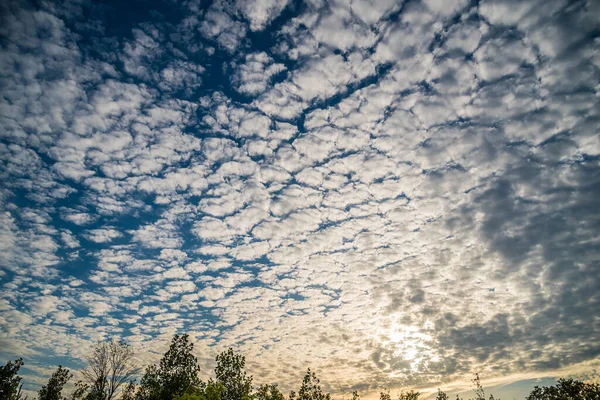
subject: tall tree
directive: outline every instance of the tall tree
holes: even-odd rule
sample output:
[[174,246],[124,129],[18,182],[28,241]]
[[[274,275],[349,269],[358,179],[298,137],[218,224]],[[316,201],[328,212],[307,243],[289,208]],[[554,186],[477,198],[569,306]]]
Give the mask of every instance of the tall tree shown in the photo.
[[[473,390],[475,393],[475,399],[473,400],[486,400],[485,397],[485,392],[481,383],[480,378],[478,372],[477,374],[476,372],[475,377],[472,381],[475,387]],[[496,400],[492,394],[490,394],[489,400]],[[457,397],[458,399],[458,394]]]
[[441,391],[438,387],[438,391],[435,400],[449,400],[449,398],[448,396],[445,392]]
[[398,400],[418,400],[419,396],[420,398],[420,393],[412,390],[408,392],[401,392],[398,396]]
[[235,354],[231,348],[227,349],[216,357],[217,364],[215,368],[216,381],[222,383],[225,388],[223,395],[223,400],[242,400],[250,398],[252,387],[252,376],[247,376],[244,370],[245,364],[245,357],[240,354]]
[[138,392],[138,398],[145,400],[170,400],[176,396],[180,396],[187,392],[193,393],[202,389],[202,385],[198,375],[200,369],[197,363],[197,359],[193,354],[193,344],[189,341],[189,337],[186,333],[182,335],[174,335],[169,349],[164,355],[160,361],[158,366],[154,365],[149,366],[141,380]]
[[21,382],[22,378],[18,374],[20,367],[24,364],[22,358],[19,358],[13,362],[8,361],[6,365],[0,368],[0,399],[13,400],[19,400],[23,398],[21,392],[22,386]]
[[278,388],[276,384],[269,385],[263,384],[258,387],[255,392],[254,396],[255,400],[285,400],[282,392]]
[[600,384],[586,383],[581,381],[570,379],[559,379],[557,384],[555,386],[543,387],[536,386],[528,396],[526,400],[595,400],[600,399]]
[[327,394],[323,393],[320,384],[320,380],[317,378],[315,373],[308,368],[307,372],[304,377],[302,384],[298,393],[298,400],[330,400],[330,395],[328,392]]
[[90,385],[81,380],[80,380],[75,383],[75,389],[72,394],[71,396],[71,400],[97,400],[93,397],[93,393],[90,393]]
[[139,370],[134,359],[134,351],[131,346],[123,342],[111,341],[99,342],[95,344],[90,353],[86,358],[88,366],[82,373],[84,379],[82,384],[78,387],[80,398],[94,400],[112,400],[116,398],[121,387],[132,381]]
[[475,387],[473,390],[474,390],[475,394],[475,400],[486,400],[485,397],[485,393],[482,385],[481,384],[480,378],[478,372],[477,374],[476,372],[475,377],[472,381]]
[[65,399],[62,395],[62,390],[64,386],[69,380],[73,376],[68,369],[66,369],[59,365],[57,370],[53,373],[48,382],[47,385],[42,386],[42,387],[38,392],[38,400],[61,400]]
[[135,381],[130,381],[125,387],[123,390],[122,395],[120,400],[136,400],[136,396],[135,391],[136,393],[136,388]]

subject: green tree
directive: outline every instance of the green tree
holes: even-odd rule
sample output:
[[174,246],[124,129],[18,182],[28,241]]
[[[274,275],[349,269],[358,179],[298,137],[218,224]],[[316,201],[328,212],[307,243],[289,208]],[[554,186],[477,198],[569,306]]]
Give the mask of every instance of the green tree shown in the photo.
[[8,361],[6,365],[0,368],[0,399],[13,400],[18,400],[23,398],[21,392],[22,386],[21,382],[22,378],[18,374],[20,367],[24,364],[22,358],[19,358],[13,362]]
[[255,392],[255,397],[254,395],[255,400],[285,400],[282,392],[278,388],[276,384],[269,385],[263,384],[258,387]]
[[380,400],[391,400],[390,390],[388,389],[384,389],[384,390],[380,392]]
[[202,396],[201,396],[200,400],[222,400],[226,389],[222,383],[213,381],[214,380],[210,379],[203,388],[202,393],[201,391]]
[[71,398],[73,399],[71,400],[94,400],[89,392],[90,386],[83,381],[80,380],[75,383],[75,389],[72,394]]
[[[147,367],[144,375],[141,379],[140,385],[137,392],[137,397],[143,400],[153,400],[166,399],[166,397],[161,396],[167,391],[163,391],[161,385],[161,378],[159,372],[159,367],[155,365],[151,365]],[[177,396],[177,393],[173,394]]]
[[319,384],[320,380],[316,377],[315,373],[308,368],[307,372],[304,377],[302,384],[298,393],[298,400],[330,400],[330,394],[323,393]]
[[193,394],[201,390],[203,386],[198,376],[200,369],[197,362],[197,358],[193,354],[193,343],[190,342],[187,334],[173,336],[169,350],[164,355],[160,361],[158,366],[152,365],[147,368],[144,375],[141,380],[137,395],[140,400],[171,400],[176,396],[180,396],[187,392]]
[[201,398],[200,394],[198,393],[188,391],[180,395],[177,395],[173,397],[173,400],[200,400]]
[[65,399],[61,393],[64,386],[69,380],[73,376],[68,369],[66,369],[59,365],[57,370],[53,373],[48,382],[47,385],[42,386],[42,387],[38,392],[38,400],[60,400]]
[[247,376],[244,370],[245,364],[245,357],[240,354],[235,354],[231,348],[217,355],[216,360],[217,364],[215,368],[216,381],[222,383],[225,388],[223,395],[223,400],[242,400],[251,398],[252,382],[252,376]]
[[352,394],[352,400],[360,400],[360,397],[357,391],[353,391]]
[[136,400],[136,394],[135,396],[136,388],[135,381],[130,381],[125,387],[122,393],[121,400]]
[[173,397],[173,400],[222,400],[225,392],[225,386],[220,382],[216,382],[210,379],[206,383],[202,382],[199,389],[191,389],[184,393],[184,394]]
[[172,400],[221,400],[224,392],[225,392],[225,388],[222,383],[213,381],[211,378],[207,383],[202,383],[199,388],[191,389],[180,395],[176,395]]
[[528,396],[526,400],[595,400],[600,399],[600,385],[587,383],[581,381],[570,379],[559,379],[558,383],[554,386],[544,387],[540,387],[536,386]]

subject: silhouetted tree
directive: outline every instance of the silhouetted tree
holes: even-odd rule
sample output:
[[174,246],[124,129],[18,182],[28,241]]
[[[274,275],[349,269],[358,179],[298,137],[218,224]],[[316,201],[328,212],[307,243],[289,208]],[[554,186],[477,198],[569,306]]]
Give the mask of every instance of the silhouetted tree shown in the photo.
[[298,393],[298,400],[330,400],[330,394],[323,393],[319,384],[320,380],[316,377],[315,373],[308,368],[307,372],[304,377],[302,384]]
[[[77,382],[70,400],[116,400],[118,392],[122,392],[120,400],[286,400],[276,384],[258,386],[252,394],[252,376],[247,376],[245,369],[245,356],[236,353],[230,348],[217,356],[215,370],[216,380],[202,382],[198,375],[200,369],[193,353],[193,344],[189,342],[189,335],[173,335],[170,346],[157,365],[152,365],[147,368],[139,386],[132,379],[137,369],[133,363],[133,349],[126,344],[114,342],[103,342],[96,344],[88,357],[88,367],[84,373],[85,380]],[[533,388],[526,400],[600,400],[600,385],[569,379],[560,379],[555,386]],[[22,384],[18,372],[24,361],[20,358],[0,368],[0,400],[26,400],[21,393]],[[63,388],[73,375],[60,365],[47,382],[38,392],[38,400],[67,400],[62,395]],[[331,400],[330,394],[324,393],[314,372],[308,368],[298,393],[291,391],[287,400]],[[478,373],[473,380],[475,400],[486,400],[486,395]],[[412,391],[398,393],[398,400],[419,400],[420,392]],[[390,389],[384,389],[380,394],[380,400],[391,400]],[[449,400],[449,396],[439,388],[435,400]],[[359,392],[353,391],[351,400],[360,400]],[[487,400],[495,400],[492,394]],[[456,400],[463,400],[457,394]]]
[[[475,377],[472,381],[474,385],[474,389],[473,390],[475,394],[475,398],[472,400],[485,400],[485,392],[481,383],[480,378],[478,373],[476,372]],[[438,388],[438,393],[435,400],[446,400],[450,398]],[[489,399],[490,400],[501,400],[499,399],[495,399],[491,393]],[[463,400],[457,393],[456,400]]]
[[559,379],[558,383],[554,386],[544,387],[535,386],[531,393],[528,395],[527,400],[595,400],[600,399],[600,385],[596,384],[591,384],[571,379]]
[[121,400],[136,400],[136,388],[135,381],[130,381],[124,388],[122,393]]
[[398,400],[418,400],[419,396],[420,398],[420,393],[412,390],[408,392],[405,392],[407,393],[401,392],[398,396]]
[[252,387],[252,376],[247,376],[244,370],[245,364],[245,357],[240,354],[235,354],[231,348],[227,349],[216,357],[217,364],[215,368],[216,381],[222,383],[225,388],[223,395],[223,400],[242,400],[250,398]]
[[87,368],[82,371],[83,381],[78,382],[76,391],[73,396],[75,399],[94,400],[111,400],[116,398],[122,385],[128,384],[139,370],[134,361],[134,351],[132,347],[124,342],[109,341],[96,343],[86,358],[88,364]]
[[71,399],[74,400],[94,400],[92,394],[89,393],[89,391],[90,385],[89,385],[84,382],[80,380],[75,383],[75,389],[72,394]]
[[69,380],[73,376],[68,369],[66,369],[59,365],[57,370],[53,373],[48,382],[47,385],[42,386],[42,387],[38,392],[38,400],[60,400],[65,399],[61,393],[64,386]]
[[169,349],[161,359],[158,366],[152,365],[147,368],[144,375],[141,380],[137,395],[140,400],[171,400],[176,396],[180,396],[187,392],[191,394],[199,392],[203,386],[198,376],[200,368],[197,363],[197,359],[193,354],[193,344],[189,342],[189,337],[187,334],[180,335],[174,335]]
[[254,398],[257,400],[285,400],[283,394],[278,388],[276,384],[269,385],[263,384],[258,387],[255,392]]
[[380,392],[380,400],[391,400],[391,397],[389,389],[384,389],[384,390]]
[[22,358],[19,358],[13,362],[8,361],[6,365],[0,368],[0,399],[13,400],[19,400],[24,398],[21,392],[22,386],[21,382],[22,378],[18,374],[20,367],[24,364]]
[[449,398],[447,394],[439,389],[438,390],[435,400],[449,400]]
[[480,381],[480,377],[479,376],[476,372],[475,377],[472,381],[475,386],[474,390],[475,394],[475,400],[486,400],[485,397],[485,393]]

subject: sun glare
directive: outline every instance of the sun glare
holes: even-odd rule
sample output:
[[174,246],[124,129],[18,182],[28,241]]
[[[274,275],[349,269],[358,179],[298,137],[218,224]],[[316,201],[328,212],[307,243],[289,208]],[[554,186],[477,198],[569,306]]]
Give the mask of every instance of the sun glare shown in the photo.
[[381,335],[382,342],[393,350],[393,355],[406,361],[410,362],[411,369],[415,370],[424,359],[435,359],[436,355],[432,353],[432,350],[427,343],[431,340],[431,336],[420,332],[418,327],[404,325],[397,325],[390,329],[382,330]]

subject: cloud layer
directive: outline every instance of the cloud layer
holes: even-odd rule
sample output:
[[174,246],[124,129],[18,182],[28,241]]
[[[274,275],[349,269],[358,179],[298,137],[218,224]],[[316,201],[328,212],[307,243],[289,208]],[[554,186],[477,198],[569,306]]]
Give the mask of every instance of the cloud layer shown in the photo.
[[257,382],[278,382],[285,390],[294,387],[306,366],[315,367],[332,392],[452,382],[478,370],[491,377],[527,372],[543,374],[599,360],[600,258],[599,169],[600,9],[595,1],[421,1],[387,1],[185,2],[180,6],[158,1],[142,12],[84,1],[5,3],[0,14],[0,131],[0,330],[4,358],[24,355],[41,369],[58,360],[80,366],[88,344],[95,340],[122,336],[143,350],[159,347],[176,331],[188,331],[196,338],[207,369],[215,353],[230,345],[245,353]]

